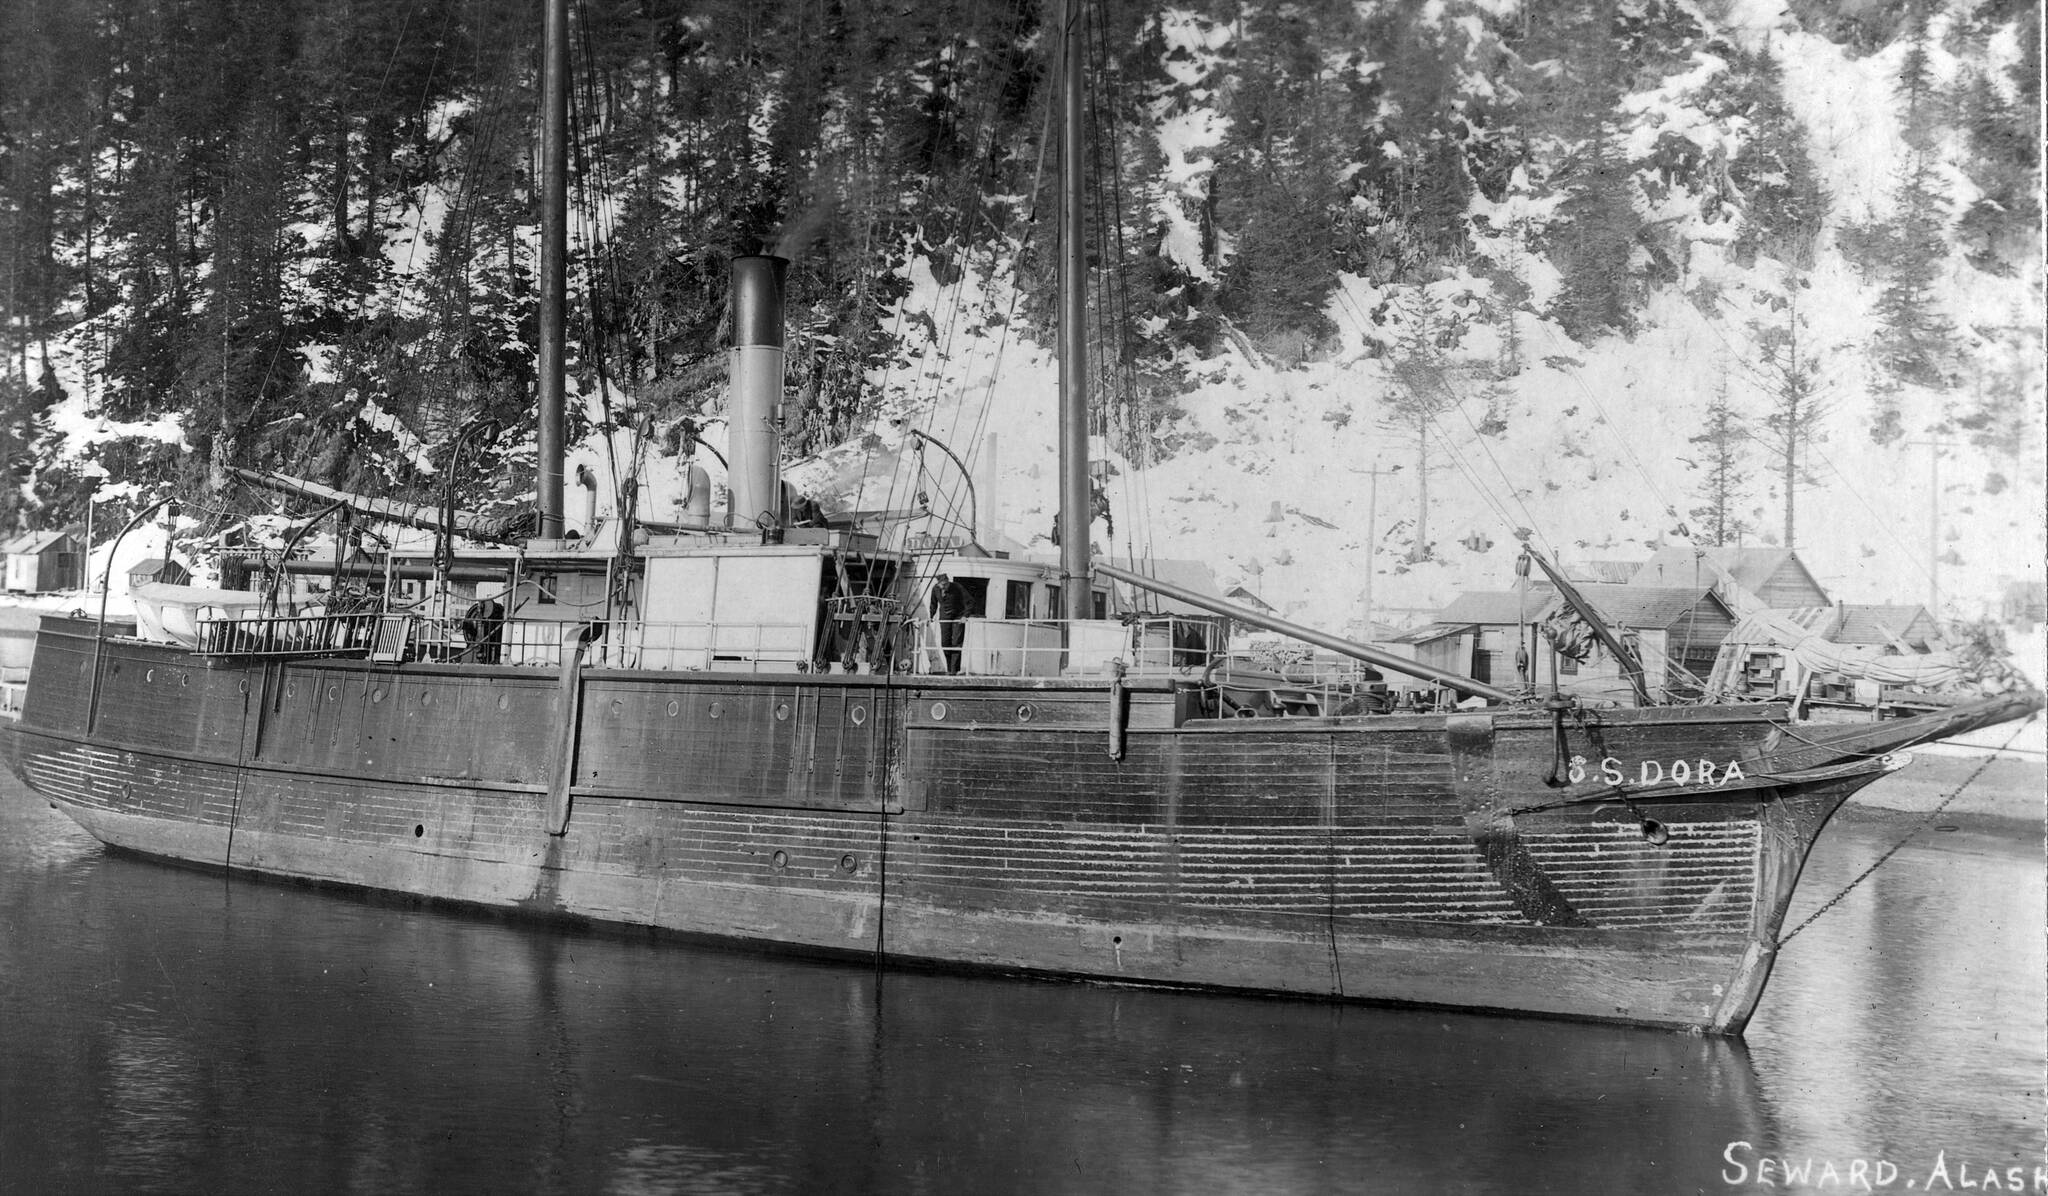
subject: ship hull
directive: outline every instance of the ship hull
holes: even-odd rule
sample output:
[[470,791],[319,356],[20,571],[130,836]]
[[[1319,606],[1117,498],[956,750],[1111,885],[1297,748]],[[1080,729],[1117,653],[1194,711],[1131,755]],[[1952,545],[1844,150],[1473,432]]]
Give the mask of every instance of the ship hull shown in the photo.
[[[1553,723],[1532,712],[1337,719],[1190,720],[1175,685],[586,671],[320,662],[225,663],[123,639],[94,646],[90,625],[57,620],[42,633],[24,717],[3,737],[8,764],[33,788],[111,847],[237,873],[382,891],[497,910],[886,962],[1373,1002],[1505,1011],[1726,1033],[1741,1032],[1768,976],[1778,929],[1805,854],[1827,818],[1875,769],[1785,786],[1725,781],[1780,726],[1762,712],[1625,712],[1566,732],[1583,784],[1543,785],[1555,745]],[[1715,761],[1724,783],[1602,797],[1598,765],[1663,771]]]

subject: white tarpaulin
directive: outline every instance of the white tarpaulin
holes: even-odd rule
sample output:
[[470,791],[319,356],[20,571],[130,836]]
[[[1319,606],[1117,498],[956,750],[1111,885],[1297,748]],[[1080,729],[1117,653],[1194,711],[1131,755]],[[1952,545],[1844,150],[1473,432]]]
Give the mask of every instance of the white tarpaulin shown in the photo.
[[131,587],[139,632],[142,638],[160,642],[175,642],[194,649],[199,645],[198,621],[204,619],[232,619],[249,617],[261,613],[264,596],[254,591],[216,589],[160,583],[147,583]]
[[1875,645],[1843,644],[1830,641],[1777,610],[1758,610],[1742,617],[1724,643],[1750,649],[1783,650],[1807,670],[1937,691],[1953,687],[1967,674],[1954,653],[1943,651],[1921,654],[1897,654]]

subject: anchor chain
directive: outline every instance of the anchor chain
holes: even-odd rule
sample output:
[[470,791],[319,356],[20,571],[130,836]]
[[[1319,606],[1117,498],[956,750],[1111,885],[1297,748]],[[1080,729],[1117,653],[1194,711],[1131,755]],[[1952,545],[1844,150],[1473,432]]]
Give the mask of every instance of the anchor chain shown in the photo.
[[1824,903],[1792,930],[1778,939],[1778,945],[1781,949],[1816,920],[1842,901],[1855,889],[1908,843],[1975,782],[1986,768],[2017,740],[2018,734],[2039,715],[2021,721],[2003,746],[1984,757],[1959,786],[1923,817],[1908,833],[1853,879],[1841,891]]

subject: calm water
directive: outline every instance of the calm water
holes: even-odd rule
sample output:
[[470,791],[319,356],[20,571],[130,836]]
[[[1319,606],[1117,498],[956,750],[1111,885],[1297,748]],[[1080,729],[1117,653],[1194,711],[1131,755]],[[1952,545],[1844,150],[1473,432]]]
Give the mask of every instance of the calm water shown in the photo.
[[[1995,1164],[2001,1184],[2043,1164],[2044,895],[2041,841],[1928,831],[1790,946],[1745,1046],[1649,1031],[979,979],[903,975],[581,935],[188,872],[109,854],[9,778],[0,782],[0,1191],[809,1193],[818,1192],[1756,1192],[1765,1156],[1835,1166],[1842,1191],[1853,1166],[1923,1188],[1937,1167],[1960,1188]],[[1890,845],[1896,830],[1845,826],[1817,854],[1795,921]]]

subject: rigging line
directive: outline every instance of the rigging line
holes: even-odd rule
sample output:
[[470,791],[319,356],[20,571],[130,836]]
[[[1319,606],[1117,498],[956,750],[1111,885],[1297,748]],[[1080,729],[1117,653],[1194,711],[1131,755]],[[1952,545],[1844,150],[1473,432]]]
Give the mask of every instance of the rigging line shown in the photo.
[[1550,538],[1542,532],[1540,525],[1521,497],[1521,492],[1493,452],[1487,437],[1483,434],[1467,409],[1468,396],[1461,396],[1450,386],[1444,370],[1440,368],[1435,375],[1439,386],[1451,400],[1453,409],[1457,411],[1473,434],[1474,440],[1480,447],[1507,488],[1509,496],[1522,513],[1528,527],[1544,538],[1546,544],[1551,544]]
[[[973,228],[980,216],[978,197],[987,192],[994,169],[993,154],[975,152],[976,169],[967,176],[961,187],[963,197],[959,202],[960,218],[951,238],[960,262],[971,261],[970,241]],[[977,147],[983,145],[985,135],[992,146],[996,97],[1005,89],[1000,86],[984,86],[979,89],[982,98],[969,143]],[[966,305],[965,269],[961,269],[954,290],[954,317],[948,332],[949,342],[956,335],[960,316]],[[985,406],[975,419],[972,443],[961,446],[963,458],[971,465],[978,457],[979,440],[987,415]],[[948,430],[948,439],[956,439],[968,405],[963,401],[955,407],[952,423]],[[986,12],[986,5],[980,5],[976,12]]]
[[[993,401],[993,394],[1012,321],[1006,320],[990,350],[990,369],[982,403],[970,404],[967,387],[961,387],[946,434],[947,441],[955,445],[969,471],[977,463]],[[975,155],[978,164],[962,191],[971,198],[986,194],[996,166],[993,148],[997,144],[994,109],[1012,70],[993,83],[979,88],[982,98],[970,143],[977,147]],[[946,360],[951,360],[951,349],[967,304],[967,266],[962,266],[951,289],[951,310],[942,351]],[[962,215],[953,240],[960,263],[973,262],[970,231],[983,216],[979,204],[968,199],[961,202]],[[972,486],[971,478],[961,477],[949,485],[937,485],[956,506],[960,488]],[[986,282],[998,276],[996,253],[992,248],[979,293],[986,297]],[[961,427],[971,407],[975,413],[966,443],[961,443]],[[935,410],[943,381],[935,377],[932,403]]]
[[[944,328],[934,319],[926,353],[920,355],[925,364],[913,381],[909,405],[914,420],[916,413],[936,412],[945,382],[945,370],[934,365],[950,361],[953,342],[958,332],[964,306],[964,270],[959,267],[965,257],[965,219],[950,232],[936,238],[938,246],[952,257],[957,276],[950,286],[940,283],[934,271],[935,290],[930,314],[944,314]],[[965,32],[957,30],[947,45],[954,53],[941,52],[934,61],[932,88],[934,95],[943,95],[950,89],[957,91],[957,82],[944,64],[956,57]],[[960,407],[956,404],[953,423],[942,431],[948,444],[958,439]],[[897,484],[902,477],[900,453],[896,470],[891,474],[890,505],[895,506]],[[990,102],[994,89],[984,89],[984,102]],[[915,260],[914,239],[906,256]],[[914,476],[909,483],[914,487],[920,484]],[[899,305],[899,318],[904,309]]]
[[[1006,279],[1009,293],[1003,319],[990,352],[990,368],[976,415],[967,457],[970,463],[977,460],[994,403],[994,398],[1022,294],[1022,286],[1014,265],[1023,258],[1032,240],[1030,227],[1016,243],[1007,275],[1000,265],[1003,256],[998,247],[1007,240],[1001,230],[988,222],[997,243],[989,248],[984,273],[984,296],[989,285]],[[994,150],[999,133],[992,113],[996,97],[1018,73],[1013,67],[991,86],[982,89],[987,99],[982,122],[986,129],[989,149],[977,155],[981,163],[977,192],[985,192],[989,178],[997,171]],[[987,220],[978,203],[975,207],[976,219]],[[1043,145],[1040,150],[1042,165]]]
[[[1676,505],[1664,494],[1662,489],[1634,452],[1628,438],[1622,435],[1619,426],[1608,415],[1597,394],[1588,386],[1575,368],[1567,364],[1564,371],[1593,406],[1601,421],[1610,431],[1625,456],[1668,515],[1678,517]],[[1545,321],[1537,320],[1533,324],[1539,332],[1550,339],[1554,348],[1562,334],[1552,330]],[[1584,349],[1577,342],[1564,338],[1574,349]]]
[[1465,458],[1435,414],[1424,416],[1428,428],[1461,477],[1478,492],[1483,502],[1505,529],[1518,526],[1487,484]]
[[[1099,130],[1090,159],[1099,178],[1108,178],[1108,185],[1095,188],[1099,206],[1108,209],[1098,232],[1101,259],[1104,264],[1096,322],[1105,353],[1113,345],[1115,366],[1103,372],[1104,438],[1133,474],[1143,471],[1149,429],[1139,409],[1137,377],[1130,340],[1130,282],[1126,273],[1128,246],[1124,240],[1124,191],[1122,187],[1122,133],[1116,109],[1116,85],[1092,87],[1091,128]],[[1124,555],[1137,564],[1137,543],[1151,539],[1151,512],[1134,501],[1137,487],[1127,474],[1121,489],[1124,512]],[[1114,63],[1104,22],[1090,19],[1090,44],[1096,65],[1092,79],[1113,80]],[[1118,404],[1118,386],[1123,398]]]
[[[435,320],[425,343],[431,360],[444,356],[461,322],[459,316],[468,310],[480,259],[475,242],[482,174],[491,155],[496,149],[508,106],[506,100],[511,88],[510,73],[501,67],[481,96],[482,117],[463,141],[463,167],[453,195],[450,214],[443,219],[439,249],[432,266],[441,276],[437,283],[431,276],[421,284],[439,293],[440,317]],[[474,69],[481,74],[481,46]]]
[[[1042,201],[1046,159],[1051,139],[1055,109],[1056,89],[1041,86],[1038,91],[1042,107],[1036,158],[1024,234],[1014,243],[1010,269],[1007,275],[1010,295],[1005,321],[997,339],[994,360],[998,367],[1005,354],[1011,330],[1016,326],[1017,311],[1022,297],[1023,284],[1015,269],[1015,263],[1025,258],[1034,240],[1038,212]],[[999,375],[993,370],[984,389],[984,396],[976,426],[976,439],[978,443],[987,421]],[[1005,277],[1002,271],[995,267],[996,249],[990,251],[990,279]],[[991,104],[1000,89],[991,87],[983,89]],[[991,154],[983,159],[990,171],[994,168]],[[1015,77],[1013,69],[1005,78]],[[899,323],[902,308],[898,305]]]
[[2037,712],[2018,723],[2004,745],[1996,751],[1987,753],[1960,785],[1924,816],[1900,839],[1846,885],[1841,891],[1824,903],[1790,932],[1780,937],[1777,944],[1781,949],[1816,920],[1833,908],[1909,843],[1916,834],[1947,809],[1952,802],[1970,787],[1995,760],[2016,741],[2020,733],[2041,715]]
[[[1434,373],[1438,385],[1451,400],[1500,477],[1523,516],[1524,523],[1518,524],[1468,463],[1464,461],[1462,453],[1437,422],[1436,412],[1427,413],[1426,417],[1437,429],[1439,442],[1467,480],[1480,491],[1484,500],[1504,528],[1528,527],[1555,556],[1555,543],[1521,497],[1520,491],[1500,463],[1464,406],[1469,396],[1462,396],[1451,386],[1440,363]],[[1356,305],[1348,294],[1339,290],[1340,302],[1355,311]]]
[[[991,367],[980,404],[970,404],[963,399],[954,409],[954,419],[946,430],[948,440],[958,442],[961,423],[971,405],[976,410],[971,443],[963,445],[967,461],[977,461],[992,403],[1021,295],[1013,276],[1007,317],[990,352]],[[968,190],[975,195],[985,192],[988,179],[997,166],[993,147],[999,143],[993,112],[1003,87],[990,85],[979,89],[984,100],[972,143],[981,148],[976,155],[980,165]],[[947,331],[935,347],[942,353],[949,352],[965,305],[966,289],[957,283],[950,289],[952,315],[947,320]],[[978,205],[964,204],[958,251],[963,261],[972,261],[973,256],[964,231],[984,215]],[[992,248],[986,273],[991,280],[1003,277],[996,264],[997,254]],[[891,505],[895,503],[898,486],[906,479],[900,470],[892,474]],[[935,410],[942,379],[933,374],[930,408]],[[913,401],[912,410],[927,408],[923,401]],[[956,504],[958,500],[949,487],[941,487]],[[1030,244],[1028,233],[1018,247]],[[1003,75],[1004,80],[1014,76],[1014,70]],[[903,307],[897,309],[900,328]],[[1041,165],[1044,146],[1040,143]]]
[[[1842,485],[1870,517],[1872,522],[1903,553],[1908,566],[1924,580],[1931,576],[1925,565],[1920,563],[1919,548],[1906,544],[1893,529],[1894,520],[1882,515],[1866,500],[1844,472],[1814,442],[1808,441],[1808,455],[1818,458],[1838,478]],[[1736,425],[1738,431],[1774,458],[1783,459],[1785,451],[1764,440],[1748,427],[1748,420],[1739,420]],[[1722,342],[1724,349],[1731,354],[1738,352],[1716,322],[1708,321],[1707,326]],[[1762,349],[1755,341],[1745,335],[1752,349],[1761,354]]]
[[[1422,417],[1428,431],[1434,432],[1437,441],[1461,477],[1476,491],[1505,530],[1519,526],[1490,488],[1471,466],[1433,413],[1425,412]],[[1341,288],[1337,293],[1338,305],[1359,322],[1361,332],[1367,331],[1367,323],[1357,311],[1355,302]],[[1522,505],[1524,514],[1529,521],[1527,525],[1549,544],[1549,537],[1542,533],[1540,526],[1516,494],[1517,505]],[[1463,401],[1441,376],[1438,369],[1438,383],[1455,402],[1461,405]],[[1495,466],[1512,491],[1513,484],[1495,460]]]

